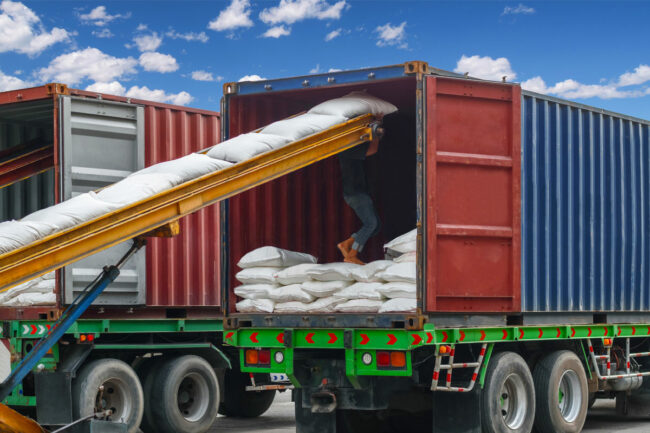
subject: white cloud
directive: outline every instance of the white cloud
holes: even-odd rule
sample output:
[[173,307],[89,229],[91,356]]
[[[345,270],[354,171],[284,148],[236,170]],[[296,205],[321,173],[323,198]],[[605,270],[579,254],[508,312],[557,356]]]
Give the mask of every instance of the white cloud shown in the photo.
[[518,6],[514,7],[506,6],[503,11],[501,15],[518,14],[524,14],[528,15],[533,14],[536,12],[534,8],[526,6],[520,3]]
[[164,90],[158,89],[150,89],[145,86],[140,87],[138,86],[133,86],[126,92],[125,96],[137,99],[141,99],[178,105],[187,105],[194,99],[188,92],[184,91],[175,94],[171,93],[167,94]]
[[254,75],[246,75],[242,77],[238,80],[239,82],[250,81],[258,81],[265,80],[267,79],[256,74],[252,74]]
[[136,31],[143,31],[148,29],[148,26],[146,24],[142,23],[141,23],[137,26]]
[[336,72],[340,72],[343,70],[341,69],[335,68],[331,68],[327,71],[331,73]]
[[340,19],[342,11],[348,6],[345,0],[342,0],[332,4],[325,0],[280,0],[280,3],[276,6],[264,9],[259,15],[260,20],[269,25],[275,25],[283,23],[289,25],[299,21],[312,18],[321,20],[330,19]]
[[223,80],[224,77],[220,76],[216,76],[216,77],[210,72],[209,72],[202,70],[192,71],[191,77],[193,80],[200,81],[205,81],[210,82],[214,81],[218,82]]
[[197,41],[205,43],[210,39],[205,32],[195,33],[194,32],[180,33],[173,29],[171,29],[164,35],[172,39],[183,39],[189,42],[193,41]]
[[162,38],[156,32],[152,32],[154,33],[143,35],[139,35],[133,38],[135,44],[139,51],[144,52],[150,51],[154,51],[160,46],[162,42]]
[[313,68],[308,72],[311,74],[316,74],[320,72],[320,64],[317,64],[315,68]]
[[631,98],[644,96],[650,94],[650,89],[620,90],[616,83],[604,84],[584,84],[572,79],[568,79],[559,82],[549,87],[540,76],[536,76],[521,83],[522,88],[535,92],[540,93],[556,95],[564,98],[571,99],[602,98],[600,99]]
[[247,28],[254,25],[250,17],[251,12],[249,0],[232,0],[231,4],[226,9],[222,10],[216,18],[208,23],[208,28],[217,31],[231,31],[241,27]]
[[618,86],[624,86],[637,85],[642,84],[650,80],[650,66],[642,64],[634,69],[634,72],[627,72],[623,74],[619,77]]
[[92,31],[92,35],[93,35],[99,38],[110,38],[114,36],[114,34],[107,28],[102,28],[101,30],[97,31]]
[[324,40],[326,41],[330,41],[340,36],[342,32],[342,29],[340,28],[337,29],[330,32],[326,35]]
[[61,55],[52,60],[48,66],[40,69],[37,74],[41,81],[57,81],[72,85],[76,84],[85,79],[88,79],[99,82],[109,82],[126,75],[137,73],[136,72],[137,61],[131,57],[125,58],[117,58],[104,53],[98,49],[88,47],[88,48]]
[[270,28],[264,33],[260,36],[267,38],[279,38],[283,36],[288,36],[291,32],[291,28],[287,28],[282,25],[278,25],[280,26],[275,26]]
[[19,78],[14,76],[6,75],[0,70],[0,91],[7,91],[19,89],[33,86],[35,84],[28,81],[25,81]]
[[106,12],[106,7],[102,5],[103,6],[98,6],[90,11],[88,14],[82,14],[78,17],[84,22],[98,26],[104,26],[110,22],[116,19],[121,18],[128,18],[132,15],[130,13],[124,14],[119,14],[111,15]]
[[512,69],[509,60],[504,57],[494,59],[488,56],[482,57],[478,55],[470,56],[463,55],[458,61],[454,72],[465,74],[467,73],[470,76],[489,80],[500,81],[505,76],[510,80],[514,80],[517,75]]
[[406,41],[405,43],[406,36],[406,32],[405,30],[407,22],[405,21],[398,25],[394,26],[389,23],[377,27],[375,31],[378,35],[378,40],[376,44],[381,47],[386,46],[396,46],[400,48],[408,48]]
[[33,56],[38,54],[50,46],[56,43],[69,40],[70,36],[76,34],[66,31],[65,29],[54,27],[51,31],[47,31],[36,14],[22,3],[5,0],[0,3],[0,53],[12,51]]
[[179,66],[175,58],[171,55],[154,52],[145,52],[140,56],[139,61],[140,65],[147,71],[161,72],[162,73],[173,72],[179,69]]
[[108,94],[122,96],[126,93],[126,88],[122,84],[117,81],[110,82],[96,82],[88,86],[87,86],[85,90],[95,92]]

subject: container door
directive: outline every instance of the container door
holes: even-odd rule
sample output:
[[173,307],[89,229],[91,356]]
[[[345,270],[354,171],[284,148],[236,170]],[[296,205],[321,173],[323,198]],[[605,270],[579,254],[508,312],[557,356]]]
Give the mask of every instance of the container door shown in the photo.
[[[144,167],[144,107],[129,104],[61,96],[61,130],[60,151],[62,155],[61,198],[65,200],[75,196],[116,182]],[[146,303],[145,254],[144,248],[122,268],[120,276],[95,300],[94,305],[140,305]],[[86,258],[66,267],[63,272],[64,303],[69,304],[102,270],[104,266],[114,264],[130,247],[129,241]]]
[[520,309],[520,87],[512,85],[436,77],[426,77],[426,92],[426,162],[425,275],[426,287],[425,310],[431,312],[514,312]]

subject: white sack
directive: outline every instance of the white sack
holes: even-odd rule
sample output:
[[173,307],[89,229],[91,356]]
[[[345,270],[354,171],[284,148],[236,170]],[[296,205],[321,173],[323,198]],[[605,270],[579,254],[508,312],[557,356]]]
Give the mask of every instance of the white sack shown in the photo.
[[348,299],[348,300],[355,299],[383,300],[383,295],[378,291],[383,285],[383,283],[371,282],[372,283],[358,282],[341,290],[333,294],[334,297]]
[[5,306],[30,306],[47,305],[51,305],[56,303],[56,296],[53,292],[43,293],[34,292],[34,293],[29,292],[20,294],[12,299],[11,299],[3,304]]
[[312,303],[308,304],[308,312],[313,313],[330,313],[335,312],[335,307],[339,304],[346,301],[344,299],[332,297],[325,297],[318,299]]
[[11,221],[0,222],[0,254],[2,254],[21,247],[51,234],[58,228],[51,224],[32,221],[17,221],[13,220]]
[[347,118],[340,116],[336,116],[306,113],[287,119],[282,120],[272,123],[261,130],[261,133],[281,136],[287,138],[292,142],[322,131],[340,123],[346,122]]
[[318,265],[312,263],[301,264],[292,266],[282,270],[277,273],[277,281],[281,284],[289,285],[290,284],[298,284],[302,283],[311,279],[307,272],[310,269]]
[[383,295],[388,298],[403,298],[416,299],[417,297],[416,284],[412,283],[402,282],[391,282],[382,285],[378,290]]
[[3,305],[10,300],[23,293],[31,292],[42,293],[53,292],[56,282],[53,278],[54,271],[26,282],[0,293],[0,305]]
[[272,313],[274,308],[275,304],[274,302],[268,299],[245,299],[237,303],[236,304],[236,309],[238,312],[247,313],[261,312],[262,313]]
[[315,297],[302,289],[301,284],[291,284],[293,285],[282,286],[272,290],[268,290],[268,298],[277,302],[281,302],[286,303],[286,302],[295,301],[305,303],[309,303],[314,301]]
[[417,255],[416,251],[412,251],[403,254],[394,259],[393,262],[397,263],[410,262],[415,262],[417,257]]
[[282,147],[289,143],[291,140],[285,137],[281,136],[263,133],[245,133],[218,144],[211,148],[206,155],[209,157],[234,163],[242,162],[252,158],[257,155]]
[[342,116],[348,119],[370,113],[374,115],[386,115],[397,111],[397,107],[386,101],[371,95],[365,92],[355,91],[343,97],[329,100],[315,106],[307,112],[309,113]]
[[290,251],[271,246],[266,246],[254,250],[244,255],[237,264],[242,269],[253,267],[286,267],[304,263],[316,263],[317,259],[309,254]]
[[402,253],[406,253],[416,251],[417,228],[412,230],[396,238],[384,245],[384,249],[390,249],[397,252]]
[[24,217],[21,221],[38,222],[55,226],[58,231],[64,230],[95,218],[110,212],[118,208],[115,204],[107,203],[96,197],[95,193],[84,193],[62,202],[58,204],[35,212]]
[[283,268],[275,267],[255,267],[253,268],[248,268],[244,269],[236,274],[236,279],[245,284],[250,284],[267,283],[272,284],[276,283],[276,274]]
[[353,299],[335,306],[335,311],[338,312],[349,313],[347,312],[368,313],[377,313],[384,303],[380,300],[358,299]]
[[415,312],[417,307],[417,303],[416,299],[404,298],[395,298],[384,302],[378,312],[380,313],[401,312]]
[[321,264],[312,268],[307,271],[308,275],[313,279],[319,281],[353,281],[354,279],[351,275],[352,270],[362,267],[362,265],[342,262],[337,262],[335,263]]
[[135,174],[128,177],[93,194],[101,201],[120,207],[126,206],[152,196],[182,183],[182,178],[177,175],[170,173],[150,173],[146,174]]
[[348,281],[330,281],[326,282],[320,281],[307,281],[301,284],[302,289],[313,296],[321,298],[330,296],[340,290],[352,284]]
[[213,158],[203,154],[193,153],[180,158],[160,163],[159,163],[133,173],[131,176],[146,174],[152,174],[169,173],[174,174],[180,177],[183,183],[202,176],[206,174],[218,171],[229,167],[234,164],[226,161]]
[[274,313],[286,313],[290,314],[295,313],[306,313],[310,311],[310,307],[307,303],[292,301],[287,302],[280,302],[275,304]]
[[269,291],[277,288],[277,285],[271,284],[249,284],[239,286],[234,289],[234,293],[238,296],[247,299],[257,299],[268,298]]
[[402,263],[397,263],[391,266],[377,275],[380,278],[386,281],[391,282],[401,282],[416,283],[416,266],[415,262],[404,262]]
[[376,277],[377,273],[384,270],[390,266],[394,264],[393,261],[387,260],[379,260],[367,264],[360,267],[352,269],[350,272],[351,277],[355,280],[359,282],[375,282],[382,281]]

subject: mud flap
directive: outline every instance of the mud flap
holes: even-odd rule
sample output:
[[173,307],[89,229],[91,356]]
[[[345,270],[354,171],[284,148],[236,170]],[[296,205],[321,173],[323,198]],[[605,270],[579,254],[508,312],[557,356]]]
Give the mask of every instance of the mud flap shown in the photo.
[[481,394],[479,389],[475,389],[470,393],[450,392],[433,392],[433,431],[437,433],[453,433],[457,432],[472,433],[481,433]]

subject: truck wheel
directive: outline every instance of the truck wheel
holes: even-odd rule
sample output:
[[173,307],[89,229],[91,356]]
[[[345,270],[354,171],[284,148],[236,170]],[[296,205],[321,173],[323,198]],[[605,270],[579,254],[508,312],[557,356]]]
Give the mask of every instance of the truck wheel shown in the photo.
[[534,369],[534,379],[536,394],[536,409],[535,426],[540,433],[579,433],[582,429],[587,415],[589,400],[588,386],[585,371],[581,361],[571,350],[561,350],[550,354],[541,360]]
[[141,362],[135,369],[135,370],[139,377],[142,385],[144,398],[144,408],[142,421],[140,427],[141,431],[145,433],[155,433],[159,430],[156,425],[155,418],[151,411],[151,402],[155,400],[153,397],[152,390],[158,371],[166,358],[160,357],[155,357]]
[[275,390],[267,391],[256,391],[250,392],[245,390],[245,387],[250,384],[250,379],[248,373],[241,373],[238,363],[233,363],[233,368],[225,371],[224,382],[224,398],[219,407],[219,413],[228,417],[249,418],[258,417],[267,411],[272,404],[276,394]]
[[[135,372],[128,364],[116,359],[100,359],[89,363],[80,370],[73,384],[73,412],[76,419],[96,413],[110,408],[114,412],[107,420],[126,423],[128,433],[137,433],[143,415],[144,399],[141,384]],[[99,389],[103,386],[103,390]]]
[[194,355],[187,355],[168,360],[163,362],[156,375],[151,391],[151,412],[160,433],[202,433],[207,431],[216,419],[220,396],[219,386],[216,375],[210,364],[202,358]]
[[517,354],[513,352],[502,352],[493,356],[488,365],[484,388],[482,394],[481,403],[482,409],[481,413],[483,430],[487,433],[528,433],[532,431],[535,407],[535,396],[532,376],[526,362]]

